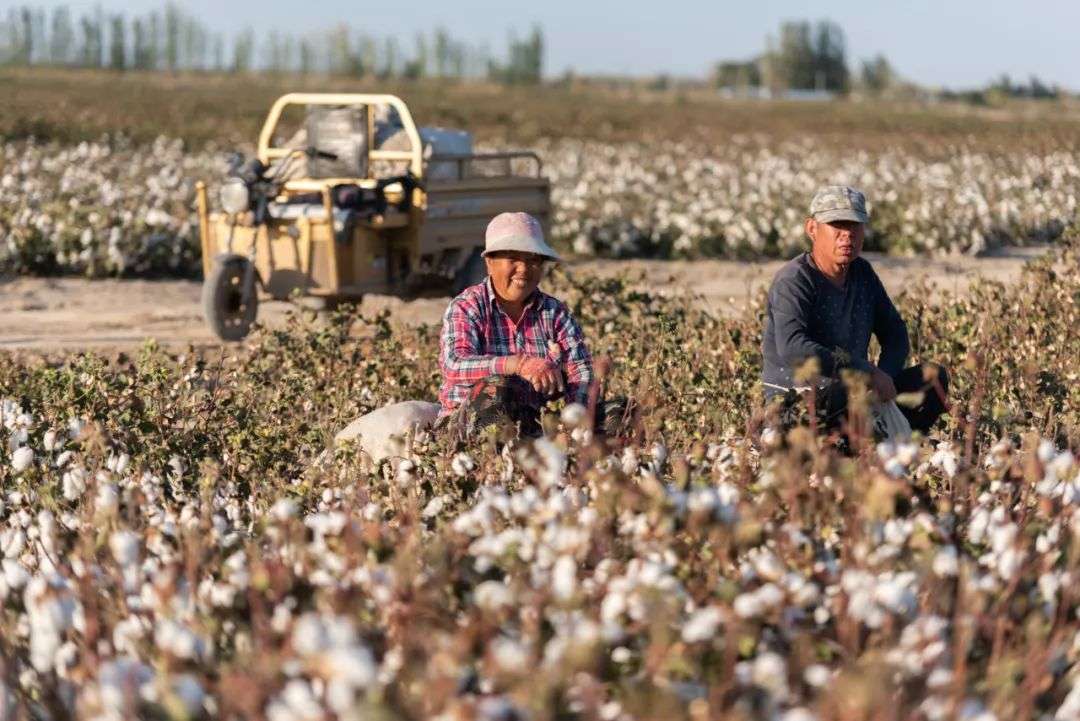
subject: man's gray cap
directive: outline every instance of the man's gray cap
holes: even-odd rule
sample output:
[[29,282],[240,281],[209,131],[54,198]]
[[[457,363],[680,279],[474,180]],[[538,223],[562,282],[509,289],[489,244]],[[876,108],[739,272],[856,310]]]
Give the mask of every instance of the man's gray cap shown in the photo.
[[853,221],[865,224],[869,222],[869,216],[866,210],[866,199],[863,193],[849,186],[835,185],[821,187],[814,196],[810,205],[810,215],[817,221],[827,223],[838,221]]

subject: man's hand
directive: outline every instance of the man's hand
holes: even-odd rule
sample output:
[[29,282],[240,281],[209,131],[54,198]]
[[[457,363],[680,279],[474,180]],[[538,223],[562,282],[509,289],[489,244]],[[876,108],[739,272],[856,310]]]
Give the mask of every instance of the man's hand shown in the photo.
[[562,392],[565,387],[562,373],[560,369],[550,364],[545,358],[530,356],[519,356],[515,373],[530,383],[536,391],[546,396],[550,396],[557,392]]
[[894,400],[897,396],[897,392],[893,381],[891,377],[877,367],[873,367],[871,374],[871,387],[880,402],[886,402]]

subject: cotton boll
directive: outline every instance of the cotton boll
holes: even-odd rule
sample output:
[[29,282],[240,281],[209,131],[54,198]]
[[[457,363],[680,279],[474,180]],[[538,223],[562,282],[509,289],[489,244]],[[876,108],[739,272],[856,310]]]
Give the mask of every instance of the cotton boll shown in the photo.
[[719,500],[715,491],[711,488],[696,489],[689,493],[687,499],[687,507],[691,514],[712,514],[719,504]]
[[62,491],[64,498],[70,501],[78,501],[86,491],[86,473],[84,469],[80,468],[73,468],[62,475]]
[[139,537],[134,533],[130,531],[116,531],[110,537],[109,543],[110,549],[114,558],[120,566],[125,567],[130,566],[138,561],[139,553],[141,545]]
[[58,530],[55,518],[51,512],[47,510],[41,510],[37,516],[37,526],[39,539],[43,549],[50,555],[55,555],[57,552],[57,534]]
[[601,603],[600,616],[603,623],[608,624],[614,624],[619,622],[622,615],[626,612],[628,605],[626,594],[621,590],[613,588],[608,590]]
[[512,604],[514,600],[512,592],[501,582],[491,580],[483,582],[477,586],[474,592],[474,601],[481,609],[491,612],[497,611]]
[[50,428],[43,434],[42,445],[45,450],[51,452],[59,448],[62,444],[56,431]]
[[454,474],[459,477],[466,477],[476,466],[475,461],[468,453],[460,452],[453,457],[451,464],[451,468]]
[[933,670],[927,677],[926,684],[928,689],[937,690],[946,690],[952,684],[953,676],[952,671],[946,668],[938,667]]
[[116,454],[110,455],[106,462],[106,467],[118,475],[123,475],[130,463],[130,456],[126,453]]
[[329,647],[330,643],[327,630],[317,614],[308,613],[300,617],[294,625],[291,637],[291,644],[294,651],[302,655],[310,655],[315,654]]
[[763,429],[760,437],[762,445],[766,448],[773,448],[778,446],[782,439],[781,434],[775,429],[771,427]]
[[0,531],[0,550],[5,558],[12,559],[18,558],[23,552],[26,546],[26,535],[24,531],[19,528],[7,528]]
[[932,569],[934,574],[940,577],[949,577],[956,576],[959,570],[958,555],[955,546],[943,546],[935,555],[932,565]]
[[695,643],[709,640],[714,636],[722,620],[721,610],[711,606],[695,611],[683,626],[681,634],[684,643]]
[[585,422],[587,414],[587,408],[579,403],[571,403],[564,407],[561,413],[561,420],[567,427],[576,428],[580,426]]
[[406,488],[412,485],[416,480],[417,464],[409,459],[403,459],[398,462],[395,473],[395,479],[399,487]]
[[574,596],[577,585],[577,564],[571,556],[561,556],[556,562],[552,571],[552,587],[555,597],[561,601],[568,601]]
[[298,512],[298,507],[295,500],[284,498],[277,501],[270,509],[270,515],[278,522],[283,523],[296,516]]
[[765,606],[755,593],[751,592],[741,594],[736,597],[733,603],[733,608],[735,612],[739,617],[748,619],[756,617],[765,611]]
[[432,518],[437,517],[442,510],[445,504],[445,497],[440,495],[432,498],[424,507],[421,513],[422,517],[427,518]]
[[99,482],[97,493],[95,500],[95,509],[97,513],[104,515],[110,515],[118,511],[119,499],[115,486],[110,483],[105,483]]
[[99,670],[97,678],[99,698],[105,711],[120,718],[124,714],[133,696],[137,699],[142,696],[144,688],[152,682],[154,675],[151,668],[133,658],[123,657],[104,662]]
[[769,581],[777,581],[784,575],[786,569],[773,552],[766,549],[753,549],[749,559],[756,574]]
[[514,674],[523,674],[528,670],[531,656],[527,648],[522,644],[512,639],[504,637],[500,637],[493,640],[489,646],[492,659],[502,672]]
[[557,445],[547,438],[543,437],[534,440],[533,447],[540,459],[538,478],[542,486],[547,487],[555,486],[561,482],[567,466],[567,456]]
[[20,474],[27,470],[32,465],[34,458],[34,453],[28,446],[20,446],[13,451],[11,459],[11,466],[15,474]]
[[301,679],[294,679],[288,682],[277,698],[268,705],[266,713],[269,721],[321,721],[325,716],[321,705],[316,698],[309,683]]
[[977,544],[982,543],[990,522],[990,515],[988,510],[983,507],[979,507],[972,514],[968,525],[967,536],[970,543]]
[[663,467],[668,457],[668,449],[664,444],[657,442],[651,447],[650,452],[653,459],[652,465],[655,473],[659,473]]
[[819,664],[813,664],[804,668],[803,679],[807,685],[817,688],[824,688],[829,681],[832,675],[831,671],[826,666]]
[[158,622],[155,631],[155,641],[158,647],[179,659],[192,660],[203,659],[208,655],[209,649],[207,642],[199,637],[190,629],[181,623],[167,619]]
[[369,687],[375,682],[378,670],[371,652],[365,647],[352,644],[332,649],[324,654],[322,658],[324,667],[333,680],[343,682],[353,689],[361,689]]
[[1006,523],[997,526],[992,529],[990,533],[991,548],[997,553],[1001,553],[1012,546],[1018,534],[1019,530],[1015,524],[1010,523]]
[[13,591],[18,591],[23,589],[30,580],[30,574],[21,564],[14,560],[6,557],[2,562],[3,576],[4,581],[9,589]]
[[754,684],[767,690],[779,700],[784,700],[788,697],[787,668],[786,663],[780,655],[772,652],[766,652],[756,657],[752,664],[751,678]]

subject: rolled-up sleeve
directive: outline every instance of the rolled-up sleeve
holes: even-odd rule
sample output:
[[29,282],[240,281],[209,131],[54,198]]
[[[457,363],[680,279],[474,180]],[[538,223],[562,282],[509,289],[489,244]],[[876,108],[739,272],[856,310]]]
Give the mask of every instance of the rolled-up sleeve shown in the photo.
[[449,306],[444,316],[440,340],[440,366],[447,382],[454,385],[470,385],[491,375],[504,375],[507,362],[511,356],[484,354],[479,320],[474,312],[470,311],[461,300],[456,299]]

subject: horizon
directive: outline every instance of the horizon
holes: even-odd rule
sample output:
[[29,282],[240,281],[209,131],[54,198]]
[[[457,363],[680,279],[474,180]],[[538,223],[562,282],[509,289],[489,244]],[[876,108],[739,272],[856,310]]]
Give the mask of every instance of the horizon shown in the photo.
[[[1080,52],[1070,40],[1070,28],[1080,25],[1080,7],[1039,0],[1022,7],[1000,1],[957,0],[947,5],[920,0],[903,8],[873,7],[837,0],[818,3],[813,15],[791,0],[728,8],[684,1],[658,7],[634,0],[619,6],[623,11],[615,17],[603,5],[554,0],[530,11],[511,11],[491,0],[463,0],[452,7],[427,0],[417,1],[407,26],[394,8],[369,4],[361,10],[342,0],[329,0],[300,14],[294,8],[257,6],[248,0],[225,4],[201,0],[174,3],[215,32],[230,38],[249,26],[260,40],[275,30],[299,37],[326,31],[344,21],[353,33],[364,32],[376,38],[395,37],[406,55],[413,53],[416,35],[444,27],[453,38],[501,56],[512,33],[521,38],[536,24],[543,30],[545,45],[544,78],[557,78],[568,72],[590,77],[706,79],[716,62],[751,60],[766,51],[768,39],[776,37],[781,23],[790,20],[832,20],[845,31],[847,67],[856,75],[863,61],[883,54],[901,78],[927,88],[960,91],[984,88],[1004,75],[1024,83],[1034,76],[1045,84],[1071,91],[1080,87]],[[105,14],[121,13],[130,18],[166,7],[159,0],[130,0],[115,3],[46,0],[18,4],[47,10],[66,5],[76,17],[100,7]]]

